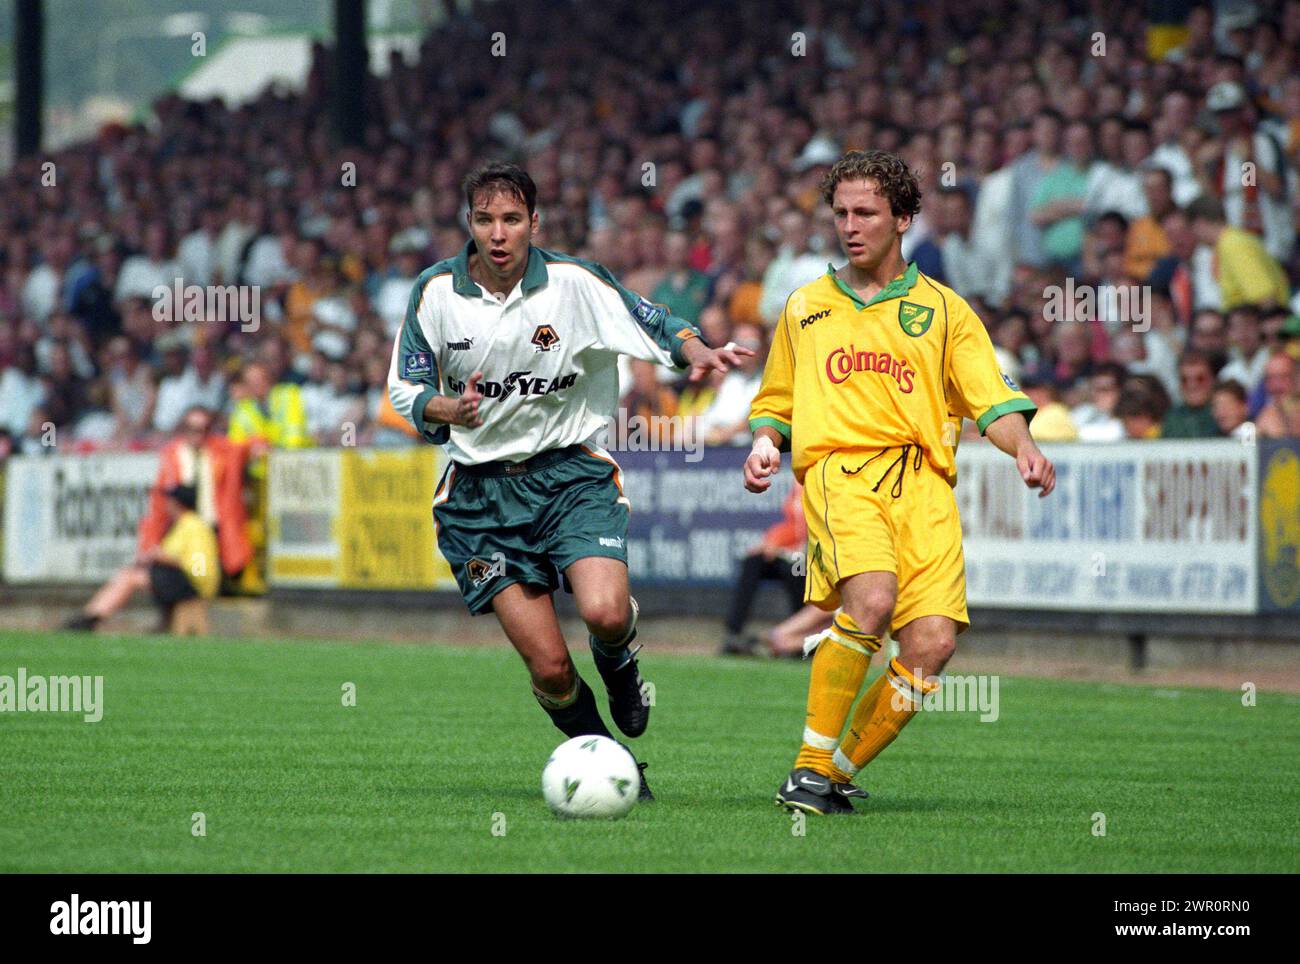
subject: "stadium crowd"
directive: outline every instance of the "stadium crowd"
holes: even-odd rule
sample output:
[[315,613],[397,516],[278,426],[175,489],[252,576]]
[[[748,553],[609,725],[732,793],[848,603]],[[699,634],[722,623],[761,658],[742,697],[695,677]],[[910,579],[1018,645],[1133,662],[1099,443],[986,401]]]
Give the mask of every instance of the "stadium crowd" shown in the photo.
[[[318,44],[304,91],[271,91],[240,107],[163,97],[147,124],[106,127],[96,141],[17,163],[0,182],[0,453],[161,448],[194,405],[220,412],[230,439],[284,447],[416,444],[409,426],[387,403],[390,350],[418,272],[466,243],[460,176],[487,157],[518,160],[538,182],[542,245],[603,262],[629,287],[697,322],[713,345],[732,340],[761,350],[752,365],[695,388],[639,362],[626,367],[624,409],[632,415],[680,415],[707,444],[748,444],[747,411],[762,372],[762,349],[791,290],[842,260],[817,182],[846,148],[898,150],[920,176],[924,207],[906,237],[903,255],[968,299],[991,332],[1006,374],[1019,380],[1041,408],[1033,430],[1043,440],[1300,434],[1300,181],[1300,0],[1191,6],[1183,30],[1146,23],[1141,4],[935,0],[926,4],[549,2],[502,0],[454,17],[426,37],[416,64],[395,56],[369,87],[365,145],[339,148],[330,135],[331,51]],[[256,293],[257,322],[161,308],[157,289],[236,284]]]

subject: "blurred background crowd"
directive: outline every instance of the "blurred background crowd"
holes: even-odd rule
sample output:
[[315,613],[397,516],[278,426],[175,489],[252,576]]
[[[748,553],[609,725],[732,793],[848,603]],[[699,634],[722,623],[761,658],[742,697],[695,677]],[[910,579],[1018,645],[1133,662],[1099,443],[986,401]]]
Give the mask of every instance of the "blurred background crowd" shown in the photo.
[[[747,415],[772,329],[791,290],[844,262],[817,182],[847,148],[898,150],[920,177],[923,210],[905,237],[904,256],[969,300],[990,330],[1004,368],[1040,405],[1033,429],[1041,440],[1300,435],[1300,62],[1300,0],[1189,6],[1179,27],[1151,24],[1142,4],[941,0],[924,4],[549,2],[504,0],[459,12],[427,37],[415,63],[394,55],[387,77],[372,79],[364,148],[335,147],[326,106],[332,52],[318,45],[305,91],[267,94],[238,108],[165,97],[140,126],[107,126],[96,140],[15,165],[0,182],[0,453],[115,450],[153,449],[174,436],[193,405],[219,413],[214,431],[276,447],[416,444],[386,398],[391,347],[418,272],[465,244],[461,176],[489,157],[519,161],[538,182],[542,245],[605,263],[626,286],[699,323],[711,344],[735,341],[759,351],[751,365],[705,385],[689,386],[644,363],[626,365],[623,407],[628,415],[680,415],[706,444],[748,444]],[[154,291],[179,285],[256,285],[258,328],[209,316],[159,321]],[[505,56],[491,54],[499,31]]]

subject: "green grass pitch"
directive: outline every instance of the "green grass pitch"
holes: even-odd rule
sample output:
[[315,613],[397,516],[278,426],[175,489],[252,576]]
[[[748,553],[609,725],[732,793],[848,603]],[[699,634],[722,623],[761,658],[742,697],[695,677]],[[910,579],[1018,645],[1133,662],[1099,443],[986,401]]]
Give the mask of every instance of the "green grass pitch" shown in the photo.
[[[1002,678],[999,721],[981,724],[976,713],[924,713],[860,776],[872,796],[853,818],[808,819],[800,836],[794,819],[772,805],[772,792],[790,767],[801,728],[808,665],[644,653],[643,671],[657,686],[649,733],[634,744],[659,799],[618,822],[557,822],[540,798],[540,772],[550,750],[563,739],[536,707],[517,656],[503,648],[2,633],[0,675],[103,675],[104,719],[93,725],[70,713],[0,712],[0,872],[716,871],[835,872],[1295,872],[1300,698],[1261,691],[1256,707],[1243,707],[1240,693]],[[584,652],[578,663],[604,703],[604,694]],[[207,836],[193,836],[191,817],[204,813]],[[343,707],[343,685],[356,685],[356,707]],[[1092,834],[1097,812],[1105,814],[1106,836]]]

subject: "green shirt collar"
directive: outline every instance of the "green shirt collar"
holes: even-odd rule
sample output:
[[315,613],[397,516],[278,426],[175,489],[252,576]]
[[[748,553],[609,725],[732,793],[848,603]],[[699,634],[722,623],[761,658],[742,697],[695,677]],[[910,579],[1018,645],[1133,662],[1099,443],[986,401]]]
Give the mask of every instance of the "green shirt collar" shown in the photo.
[[827,273],[835,285],[861,310],[883,301],[904,296],[916,285],[919,272],[915,262],[910,262],[902,275],[894,279],[886,285],[868,302],[863,302],[858,294],[837,276],[835,267],[828,263]]
[[[472,296],[480,294],[480,287],[471,277],[469,271],[469,257],[477,251],[475,243],[471,238],[452,261],[453,289],[458,294]],[[521,282],[522,290],[526,294],[546,283],[548,275],[544,257],[535,246],[530,245],[528,262]]]

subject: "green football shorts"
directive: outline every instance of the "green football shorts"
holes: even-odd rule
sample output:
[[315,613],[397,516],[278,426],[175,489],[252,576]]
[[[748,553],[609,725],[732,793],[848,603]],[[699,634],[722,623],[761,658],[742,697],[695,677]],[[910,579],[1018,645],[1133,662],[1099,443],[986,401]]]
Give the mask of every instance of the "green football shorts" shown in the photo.
[[609,454],[596,446],[576,445],[544,452],[520,463],[497,462],[478,465],[450,464],[435,493],[433,512],[439,549],[450,565],[470,612],[476,615],[492,611],[491,599],[505,587],[517,583],[546,587],[553,592],[560,584],[560,574],[577,559],[596,556],[627,561],[626,544],[630,507],[623,493],[621,469]]

